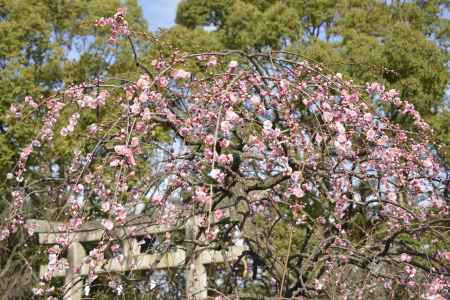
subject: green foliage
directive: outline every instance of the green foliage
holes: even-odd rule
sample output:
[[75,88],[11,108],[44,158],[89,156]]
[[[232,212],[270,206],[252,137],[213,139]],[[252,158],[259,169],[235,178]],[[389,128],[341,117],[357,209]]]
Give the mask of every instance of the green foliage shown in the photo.
[[164,56],[168,56],[176,49],[187,52],[197,53],[210,50],[218,51],[222,49],[223,45],[216,35],[204,31],[200,29],[191,30],[183,26],[175,26],[172,28],[160,32],[158,38],[159,38],[158,43],[152,46],[146,54],[144,59],[148,64],[156,56],[162,55]]
[[215,26],[219,26],[224,23],[225,14],[225,10],[236,1],[232,0],[194,0],[190,1],[182,1],[179,5],[177,12],[176,21],[177,23],[185,26],[192,29],[198,26],[205,26],[210,25]]
[[292,40],[301,35],[301,28],[297,21],[298,17],[294,9],[276,1],[236,1],[232,0],[224,1],[207,1],[195,0],[181,2],[177,11],[177,23],[192,29],[205,26],[215,27],[219,37],[223,44],[226,48],[255,49],[262,49],[268,46],[278,48],[284,46]]
[[[7,112],[11,104],[20,104],[26,95],[49,95],[58,88],[104,75],[118,75],[135,69],[130,50],[126,47],[120,48],[128,50],[119,50],[106,44],[109,29],[98,30],[94,25],[96,18],[114,14],[116,8],[124,3],[123,1],[97,0],[93,1],[79,0],[66,1],[41,0],[37,1],[25,0],[0,0],[0,61],[0,147],[2,154],[0,160],[0,190],[7,172],[11,170],[17,158],[14,154],[28,143],[36,129],[36,124],[39,119],[39,112],[27,116],[18,122],[9,118]],[[125,3],[128,9],[128,21],[132,30],[146,31],[146,24],[136,0],[130,0]],[[60,146],[61,153],[68,153],[74,150],[71,143]],[[34,99],[38,104],[40,99]]]

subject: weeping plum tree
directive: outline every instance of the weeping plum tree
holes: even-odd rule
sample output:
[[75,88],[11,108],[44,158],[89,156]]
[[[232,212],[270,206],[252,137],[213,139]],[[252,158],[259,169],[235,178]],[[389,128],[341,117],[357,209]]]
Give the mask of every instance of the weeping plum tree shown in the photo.
[[[411,104],[401,100],[396,90],[387,90],[377,82],[360,86],[302,58],[286,52],[250,53],[230,51],[188,54],[175,51],[169,58],[162,56],[147,67],[135,56],[137,70],[142,73],[138,81],[109,78],[70,87],[47,98],[35,99],[28,97],[12,113],[12,117],[45,115],[38,134],[21,150],[19,162],[9,175],[11,194],[9,210],[0,232],[0,240],[7,240],[23,227],[32,234],[33,226],[23,226],[25,219],[43,217],[42,206],[52,208],[46,216],[64,222],[66,231],[75,231],[91,219],[100,219],[105,233],[101,241],[93,246],[85,260],[91,271],[102,265],[107,257],[121,254],[113,229],[124,225],[132,216],[145,215],[158,224],[182,224],[195,215],[203,218],[194,241],[177,234],[151,237],[153,242],[143,241],[147,252],[162,253],[174,246],[190,243],[197,247],[225,250],[238,242],[247,247],[238,260],[222,266],[209,266],[208,295],[221,299],[275,297],[285,298],[344,299],[393,299],[412,297],[424,299],[445,299],[449,297],[450,273],[448,190],[448,171],[438,158],[430,141],[432,132]],[[183,276],[165,276],[155,288],[155,273],[145,276],[131,273],[101,276],[92,271],[87,279],[92,295],[100,297],[101,293],[121,293],[128,287],[146,292],[156,298],[177,298],[184,287]],[[51,278],[65,251],[72,242],[69,238],[61,238],[49,250],[49,269],[32,290],[38,297],[58,297],[62,292]],[[59,139],[79,139],[87,141],[80,149],[74,149],[71,165],[64,168],[40,159]],[[127,26],[124,10],[118,10],[115,16],[98,20],[96,26],[112,26],[112,42],[120,38],[127,39],[133,51],[135,35]],[[407,130],[383,116],[386,106],[393,107],[411,121]],[[86,127],[77,128],[78,119],[97,111],[97,119]],[[64,111],[72,112],[68,119],[60,117]]]

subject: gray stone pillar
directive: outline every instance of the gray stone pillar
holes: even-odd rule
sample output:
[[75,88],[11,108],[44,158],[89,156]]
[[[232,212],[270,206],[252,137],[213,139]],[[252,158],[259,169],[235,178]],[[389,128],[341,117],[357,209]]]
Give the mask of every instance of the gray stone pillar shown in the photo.
[[67,259],[69,264],[69,268],[66,271],[64,291],[64,300],[82,300],[84,281],[83,277],[79,275],[86,254],[85,250],[81,244],[77,242],[73,242],[68,248],[68,252]]
[[[188,300],[203,300],[207,299],[207,272],[205,267],[202,262],[200,255],[201,255],[201,248],[193,244],[188,242],[187,247],[187,252],[186,259],[189,260],[186,271],[186,294]],[[197,237],[199,231],[200,219],[199,217],[193,217],[188,220],[185,227],[186,233],[186,240],[191,241],[195,241]]]

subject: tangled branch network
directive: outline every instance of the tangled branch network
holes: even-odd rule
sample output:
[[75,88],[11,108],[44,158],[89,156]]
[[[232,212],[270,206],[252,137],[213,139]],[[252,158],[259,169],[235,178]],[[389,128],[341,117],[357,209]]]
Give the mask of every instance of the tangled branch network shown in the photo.
[[[2,241],[18,230],[29,216],[25,207],[32,194],[44,197],[38,184],[31,184],[38,176],[52,178],[52,171],[46,171],[33,156],[53,148],[57,140],[82,137],[83,147],[73,152],[70,165],[57,175],[63,179],[52,191],[52,198],[61,200],[57,215],[67,232],[74,232],[91,219],[102,219],[104,238],[90,253],[86,261],[93,270],[105,260],[106,253],[119,251],[113,229],[124,225],[133,217],[147,215],[157,224],[181,224],[194,215],[203,216],[195,246],[222,249],[237,243],[244,243],[248,248],[238,260],[219,274],[223,281],[213,283],[215,289],[225,295],[258,290],[269,296],[319,298],[335,293],[358,299],[368,299],[372,295],[391,298],[400,290],[424,299],[445,299],[449,294],[450,276],[448,242],[448,172],[431,144],[432,131],[410,103],[400,100],[399,93],[376,83],[359,86],[337,74],[329,74],[325,68],[287,52],[251,53],[230,51],[190,54],[175,52],[169,57],[161,57],[147,66],[138,60],[125,17],[125,10],[120,10],[114,17],[98,20],[97,26],[112,26],[112,43],[123,37],[129,40],[142,76],[137,80],[104,80],[72,86],[60,93],[36,102],[30,97],[11,109],[13,116],[45,112],[39,133],[22,151],[16,167],[11,174],[12,199],[7,223],[1,228]],[[35,290],[38,295],[55,294],[51,286],[52,270],[57,268],[61,255],[72,241],[63,237],[49,251],[49,271]],[[401,126],[387,117],[392,110],[409,120],[408,127]],[[79,124],[83,117],[99,110],[99,116],[93,123]],[[167,251],[156,244],[147,251]],[[92,283],[97,277],[94,271],[89,276]],[[62,118],[64,111],[71,112],[69,118]],[[169,243],[181,243],[168,237]]]

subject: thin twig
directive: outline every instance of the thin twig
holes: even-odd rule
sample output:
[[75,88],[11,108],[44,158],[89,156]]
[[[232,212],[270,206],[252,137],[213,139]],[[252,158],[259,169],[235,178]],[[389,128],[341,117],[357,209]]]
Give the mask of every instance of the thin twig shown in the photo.
[[285,264],[283,272],[282,280],[279,295],[279,299],[282,299],[283,288],[286,274],[287,272],[289,258],[292,244],[293,229],[294,228],[290,227],[290,232],[288,248],[288,252],[286,258]]

